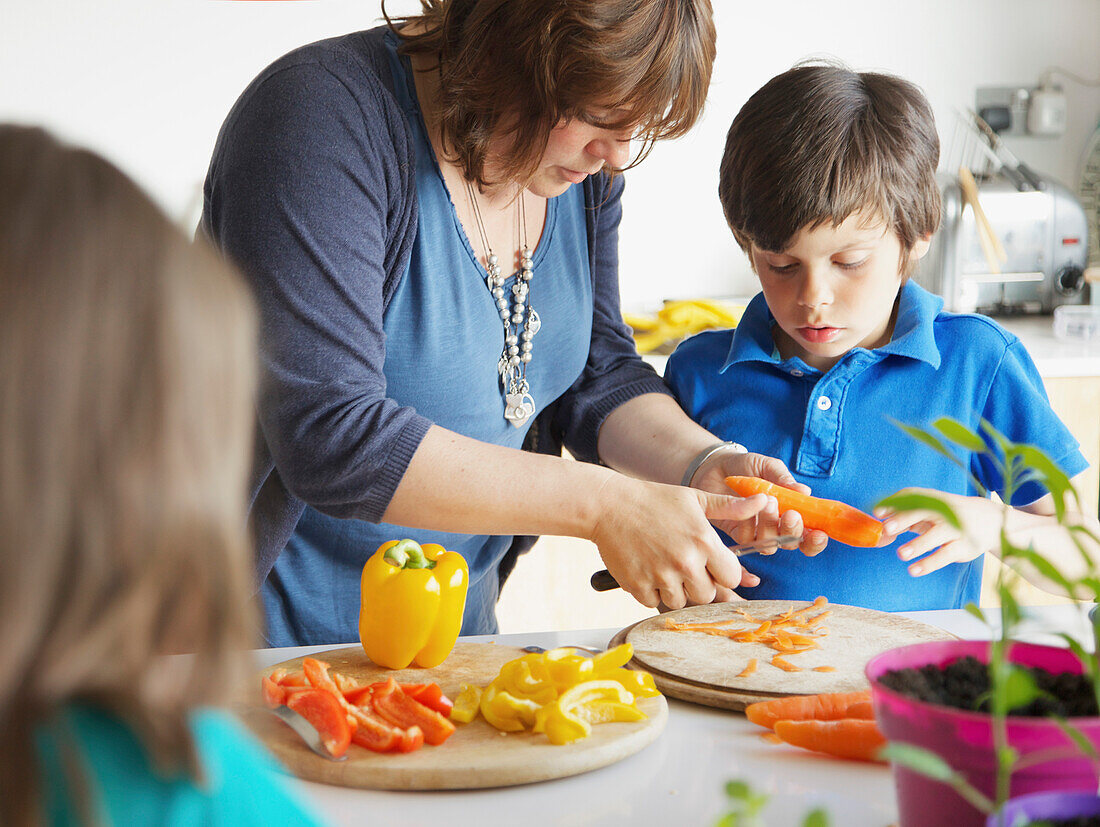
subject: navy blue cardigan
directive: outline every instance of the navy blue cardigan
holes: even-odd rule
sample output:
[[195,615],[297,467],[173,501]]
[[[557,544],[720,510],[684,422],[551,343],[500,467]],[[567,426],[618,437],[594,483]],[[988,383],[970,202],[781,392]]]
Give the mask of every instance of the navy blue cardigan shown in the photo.
[[[412,147],[406,116],[397,103],[381,27],[307,45],[280,58],[257,77],[236,101],[219,134],[205,183],[202,228],[242,270],[253,287],[261,315],[261,382],[249,512],[257,547],[257,576],[262,583],[287,542],[307,503],[328,515],[379,522],[430,421],[386,396],[382,320],[389,299],[405,273],[417,229],[417,198]],[[594,289],[594,316],[587,366],[570,389],[540,414],[525,443],[526,449],[559,454],[563,444],[580,460],[596,462],[598,429],[611,410],[638,394],[667,391],[660,377],[638,357],[619,308],[617,248],[623,178],[598,175],[584,181],[589,257]],[[501,569],[502,582],[517,556],[533,543],[533,538],[517,538]]]

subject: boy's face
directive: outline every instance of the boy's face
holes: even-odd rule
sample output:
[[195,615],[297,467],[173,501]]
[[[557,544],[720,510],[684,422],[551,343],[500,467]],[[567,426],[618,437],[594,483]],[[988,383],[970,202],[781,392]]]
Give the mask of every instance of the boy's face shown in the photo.
[[[834,228],[829,222],[814,228],[802,228],[785,251],[773,253],[752,248],[750,254],[767,302],[777,324],[772,336],[783,359],[799,357],[807,364],[825,372],[854,347],[874,348],[887,343],[892,335],[895,301],[902,282],[900,240],[884,221],[856,213]],[[919,240],[910,254],[910,260],[917,260],[928,250],[929,240]]]

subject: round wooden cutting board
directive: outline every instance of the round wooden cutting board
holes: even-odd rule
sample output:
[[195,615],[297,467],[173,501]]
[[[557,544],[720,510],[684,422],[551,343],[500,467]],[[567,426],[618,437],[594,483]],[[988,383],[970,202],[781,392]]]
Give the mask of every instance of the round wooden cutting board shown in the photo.
[[[459,724],[455,733],[441,746],[427,746],[408,754],[378,754],[352,744],[345,762],[331,762],[312,752],[293,731],[261,706],[258,674],[256,678],[255,707],[245,718],[249,726],[292,773],[306,780],[357,788],[439,790],[508,786],[569,776],[612,764],[643,749],[661,735],[669,712],[664,697],[640,699],[637,706],[649,717],[644,722],[595,724],[590,736],[567,745],[553,746],[542,733],[501,733],[479,716],[469,724]],[[523,650],[491,644],[459,641],[445,663],[431,669],[388,670],[374,665],[358,646],[312,655],[345,675],[365,683],[394,677],[399,683],[438,683],[445,694],[454,699],[463,683],[488,685],[506,662],[524,654]],[[295,658],[262,671],[263,676],[278,668],[299,669],[303,658]]]
[[[752,629],[760,625],[739,615],[741,609],[761,622],[786,611],[810,606],[804,601],[763,600],[694,606],[645,619],[617,633],[609,645],[631,642],[635,651],[631,666],[651,672],[659,689],[671,697],[720,708],[742,710],[747,704],[781,696],[862,690],[868,686],[862,670],[871,657],[890,648],[926,641],[955,639],[949,632],[901,616],[847,605],[828,604],[822,608],[831,613],[821,621],[828,634],[817,639],[821,648],[781,657],[802,670],[790,673],[770,664],[772,657],[779,653],[764,644],[738,642],[726,637],[690,631],[675,631],[665,628],[669,620],[679,623],[709,623],[727,621],[733,630]],[[738,677],[752,658],[757,660],[756,671],[745,677]],[[812,671],[818,666],[833,667],[836,671]],[[805,613],[812,617],[822,610],[812,609]]]

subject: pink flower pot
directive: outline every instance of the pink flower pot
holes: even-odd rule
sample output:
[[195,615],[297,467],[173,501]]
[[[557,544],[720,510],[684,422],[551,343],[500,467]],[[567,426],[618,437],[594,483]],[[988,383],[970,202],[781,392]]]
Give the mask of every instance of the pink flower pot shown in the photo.
[[[885,673],[894,670],[948,664],[968,654],[988,663],[989,641],[949,641],[917,644],[890,650],[870,659],[865,671],[871,685],[876,721],[887,740],[910,743],[938,754],[973,785],[991,799],[995,797],[996,773],[991,717],[984,713],[970,712],[916,701],[884,687],[877,680]],[[1059,755],[1044,763],[1020,769],[1013,773],[1010,796],[1046,791],[1075,790],[1096,792],[1098,771],[1054,721],[1041,718],[1010,718],[1007,726],[1009,744],[1023,756],[1041,750],[1059,749]],[[893,771],[897,793],[900,827],[985,827],[986,815],[975,809],[947,785],[895,764]],[[1009,650],[1009,661],[1025,666],[1039,667],[1054,672],[1083,672],[1082,665],[1071,650],[1017,642]],[[1100,746],[1100,718],[1075,718],[1071,723],[1095,745]]]

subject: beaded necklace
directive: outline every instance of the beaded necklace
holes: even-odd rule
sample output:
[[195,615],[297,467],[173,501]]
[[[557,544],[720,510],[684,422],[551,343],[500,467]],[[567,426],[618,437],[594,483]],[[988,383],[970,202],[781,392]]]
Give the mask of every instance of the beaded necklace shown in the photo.
[[530,305],[529,286],[534,274],[532,253],[528,245],[524,191],[519,194],[517,211],[518,235],[520,242],[520,269],[511,290],[512,295],[510,304],[504,288],[506,278],[502,273],[498,257],[493,251],[490,245],[473,184],[467,180],[465,186],[486,256],[487,286],[496,304],[504,330],[504,346],[497,366],[504,398],[504,418],[517,428],[522,426],[535,411],[535,405],[526,376],[527,368],[532,359],[533,349],[532,340],[541,325],[538,315]]

